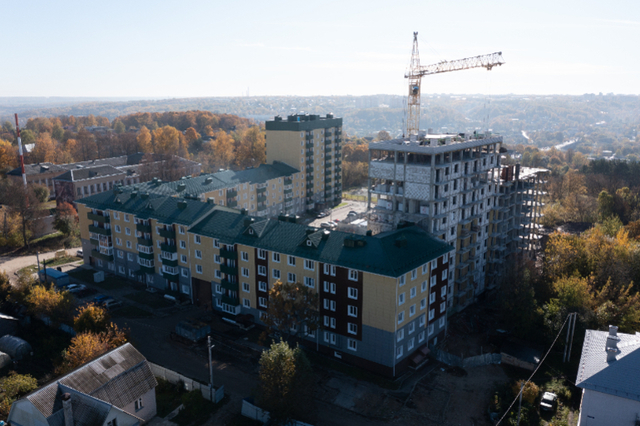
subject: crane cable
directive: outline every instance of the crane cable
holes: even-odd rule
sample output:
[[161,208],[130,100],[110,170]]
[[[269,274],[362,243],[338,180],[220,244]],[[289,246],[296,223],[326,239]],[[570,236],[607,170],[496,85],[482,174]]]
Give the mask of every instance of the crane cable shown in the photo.
[[515,403],[519,398],[520,394],[523,392],[525,384],[529,383],[538,370],[543,364],[545,360],[554,346],[565,326],[570,316],[568,315],[558,333],[549,349],[534,371],[521,388],[519,393],[518,393],[513,401],[500,419],[495,426],[498,426],[502,422],[509,412]]

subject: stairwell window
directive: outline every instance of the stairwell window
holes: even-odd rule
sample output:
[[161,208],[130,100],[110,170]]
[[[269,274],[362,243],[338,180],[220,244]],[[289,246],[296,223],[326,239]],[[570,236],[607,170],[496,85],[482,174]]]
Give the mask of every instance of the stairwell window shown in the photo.
[[348,275],[348,279],[354,281],[358,281],[358,272],[357,270],[349,269]]
[[260,291],[263,292],[267,292],[267,283],[263,281],[259,281],[259,286],[258,286]]
[[397,359],[402,357],[403,355],[403,346],[401,345],[402,346],[398,346],[396,350],[396,357]]
[[357,317],[357,307],[352,305],[348,305],[348,315],[352,317]]
[[358,296],[358,291],[356,288],[350,287],[348,289],[348,298],[357,300]]
[[348,349],[349,349],[353,351],[357,351],[357,341],[353,339],[348,339]]
[[352,323],[348,323],[348,333],[356,335],[357,333],[357,324]]
[[197,244],[201,244],[201,236],[199,235],[194,235],[194,242]]
[[267,251],[263,249],[258,249],[257,254],[258,259],[266,259]]

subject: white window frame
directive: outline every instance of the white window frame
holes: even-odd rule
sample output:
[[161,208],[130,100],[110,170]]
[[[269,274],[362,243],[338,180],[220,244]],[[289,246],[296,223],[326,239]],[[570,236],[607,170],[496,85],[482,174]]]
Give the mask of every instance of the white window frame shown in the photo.
[[265,260],[266,260],[267,251],[263,249],[258,249],[257,251],[257,255],[258,259]]
[[194,243],[197,244],[201,244],[201,236],[199,235],[194,235]]
[[249,256],[248,252],[241,251],[241,260],[244,261],[249,261]]
[[296,274],[291,272],[288,272],[287,275],[287,281],[290,283],[295,283],[296,281]]
[[426,291],[428,287],[428,283],[426,279],[425,281],[422,282],[421,287],[421,292],[422,292]]
[[412,299],[416,297],[417,295],[417,287],[413,287],[412,289],[411,287],[410,294],[410,298]]
[[265,292],[269,291],[268,290],[268,287],[267,282],[263,281],[259,281],[259,282],[258,286],[260,291]]
[[357,351],[357,341],[354,339],[347,339],[348,345],[348,349],[353,351]]
[[312,271],[316,270],[315,269],[315,261],[306,259],[304,261],[304,269]]
[[197,250],[195,250],[195,255],[196,259],[202,259],[202,252],[203,251],[195,249]]
[[398,295],[398,305],[403,305],[405,302],[405,293],[403,292]]
[[276,252],[272,252],[272,261],[276,263],[280,263],[280,253]]
[[439,327],[441,328],[445,326],[446,317],[444,316],[442,316],[439,320]]
[[186,242],[184,240],[180,240],[179,243],[180,248],[182,249],[186,249]]
[[243,298],[243,305],[244,307],[251,308],[251,304],[250,299],[246,298]]
[[358,289],[353,287],[348,287],[348,298],[351,299],[357,300],[358,298]]
[[287,264],[290,266],[295,266],[296,264],[296,260],[295,256],[289,256],[291,255],[287,256]]
[[243,282],[242,285],[242,290],[245,292],[249,293],[250,291],[250,284],[245,282]]
[[250,275],[250,273],[249,268],[242,267],[241,270],[241,275],[244,277],[249,277]]
[[405,275],[403,275],[399,277],[399,286],[401,286],[405,285],[406,281],[406,279]]
[[411,271],[411,279],[412,281],[416,279],[417,279],[417,268]]
[[403,323],[405,318],[404,311],[403,311],[398,314],[398,320],[397,318],[398,324],[399,324]]
[[358,270],[350,269],[348,271],[348,279],[352,281],[358,281]]
[[117,233],[121,233],[121,229],[120,225],[115,225],[115,230]]
[[396,359],[398,359],[402,357],[403,355],[403,345],[401,345],[396,348]]
[[258,299],[259,303],[259,306],[262,307],[266,308],[267,306],[267,298],[263,297],[259,297]]
[[353,317],[357,317],[358,309],[357,307],[352,305],[348,305],[348,316]]
[[304,285],[310,288],[315,288],[315,279],[310,277],[305,276],[304,279]]
[[416,311],[416,306],[415,304],[411,306],[409,312],[409,316],[411,317],[415,315]]
[[198,274],[202,274],[203,273],[203,269],[202,265],[196,264],[196,271]]
[[425,298],[423,298],[420,303],[420,310],[422,310],[426,308],[427,304],[427,299]]
[[403,340],[404,338],[404,329],[399,329],[401,330],[398,330],[396,334],[397,334],[397,342],[399,342]]
[[429,321],[433,320],[435,316],[435,309],[431,309],[429,312]]
[[348,323],[348,326],[347,330],[349,334],[357,335],[357,324],[353,323]]
[[267,276],[267,269],[265,265],[258,265],[258,275],[265,276]]
[[276,279],[280,279],[281,277],[281,271],[278,269],[273,268],[272,271],[272,278]]

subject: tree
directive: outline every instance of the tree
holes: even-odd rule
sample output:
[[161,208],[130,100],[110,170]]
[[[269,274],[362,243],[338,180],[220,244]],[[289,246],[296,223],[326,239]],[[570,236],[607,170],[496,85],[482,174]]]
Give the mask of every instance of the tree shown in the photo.
[[600,221],[604,221],[605,219],[609,218],[614,215],[614,208],[615,206],[614,197],[605,190],[602,190],[598,196],[598,213]]
[[62,362],[56,369],[57,374],[64,374],[71,371],[105,353],[110,350],[120,346],[127,342],[128,338],[127,333],[118,329],[116,325],[112,324],[108,331],[99,333],[85,332],[77,334],[72,338],[70,346],[63,354],[63,358]]
[[206,158],[212,172],[216,172],[222,169],[227,169],[234,163],[234,141],[225,131],[219,130],[215,135],[215,139],[206,144],[204,149]]
[[144,153],[149,153],[153,152],[152,139],[151,133],[149,131],[146,126],[142,126],[137,136],[138,151]]
[[114,123],[113,127],[117,134],[121,134],[125,132],[126,130],[126,128],[124,124],[118,119],[117,118],[114,122]]
[[38,219],[43,215],[40,202],[36,196],[31,185],[24,187],[21,182],[16,184],[15,182],[11,184],[10,192],[5,195],[12,194],[4,202],[10,206],[10,210],[12,214],[19,218],[23,239],[24,245],[28,247],[30,233],[36,229],[38,225]]
[[179,150],[180,146],[181,134],[177,129],[171,126],[165,126],[158,129],[153,132],[154,152],[158,154],[171,154],[175,155]]
[[310,364],[303,351],[298,347],[292,349],[284,340],[277,343],[273,343],[268,350],[263,352],[259,362],[260,366],[259,379],[258,402],[259,406],[270,413],[270,420],[277,425],[283,425],[294,419],[299,420],[305,418],[311,410],[310,404],[313,400],[313,376]]
[[379,141],[387,141],[392,139],[389,133],[390,132],[384,131],[386,130],[382,130],[378,132],[377,137],[376,139]]
[[62,202],[57,207],[55,211],[54,224],[55,229],[61,232],[67,237],[78,232],[78,226],[79,220],[78,215],[74,207],[70,204],[66,202]]
[[102,307],[91,303],[91,304],[81,307],[77,315],[74,319],[74,330],[78,333],[88,332],[97,333],[107,332],[111,324],[111,319],[109,313]]
[[202,136],[192,127],[190,127],[186,129],[185,133],[185,137],[188,144],[188,146],[190,146]]
[[308,287],[298,283],[284,283],[277,281],[269,291],[269,299],[268,308],[263,318],[266,328],[263,334],[263,339],[270,333],[274,333],[278,332],[283,334],[288,338],[297,336],[306,331],[313,331],[317,330],[319,323],[319,314],[318,305],[319,297],[317,292],[311,291]]
[[40,203],[44,203],[48,201],[49,200],[50,192],[48,188],[46,186],[42,185],[34,184],[36,185],[32,185],[33,191],[37,199]]
[[254,126],[241,133],[240,142],[236,151],[236,163],[240,168],[255,167],[266,162],[266,148],[265,137],[259,127]]
[[51,138],[50,133],[41,133],[37,138],[35,143],[35,147],[30,155],[31,161],[37,163],[48,162],[53,162],[56,148],[56,144]]
[[[533,382],[529,381],[524,385],[524,389],[522,391],[522,397],[524,401],[533,405],[540,391],[539,387]],[[512,387],[512,389],[514,396],[518,396],[525,380],[518,380]]]
[[6,419],[9,413],[11,406],[19,396],[25,395],[38,387],[37,379],[28,374],[24,375],[18,374],[14,371],[11,371],[7,376],[0,378],[0,415]]
[[18,153],[17,149],[9,142],[5,140],[0,139],[0,170],[5,169],[12,169],[17,167],[17,163]]
[[74,298],[72,294],[66,291],[56,291],[53,284],[49,288],[39,285],[33,286],[26,298],[27,309],[31,314],[39,316],[48,316],[55,324],[59,323],[68,318],[73,308],[74,302]]

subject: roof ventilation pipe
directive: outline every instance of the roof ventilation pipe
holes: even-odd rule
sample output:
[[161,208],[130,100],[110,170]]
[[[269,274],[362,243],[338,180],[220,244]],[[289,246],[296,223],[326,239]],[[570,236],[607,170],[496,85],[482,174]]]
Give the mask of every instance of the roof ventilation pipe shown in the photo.
[[73,414],[71,400],[71,393],[64,393],[62,396],[63,411],[64,417],[64,422],[65,426],[74,426]]
[[621,352],[618,348],[618,343],[621,339],[617,335],[618,326],[609,325],[609,333],[607,337],[606,344],[607,362],[612,362],[616,360],[616,356]]

